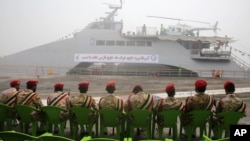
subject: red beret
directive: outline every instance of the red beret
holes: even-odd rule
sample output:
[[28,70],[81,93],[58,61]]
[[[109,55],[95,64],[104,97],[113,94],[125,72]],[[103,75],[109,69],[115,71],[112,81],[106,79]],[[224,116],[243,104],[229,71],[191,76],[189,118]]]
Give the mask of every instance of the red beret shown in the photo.
[[81,82],[77,85],[79,85],[79,87],[88,87],[89,86],[89,82]]
[[171,83],[167,85],[165,89],[166,92],[175,90],[174,84]]
[[226,81],[224,84],[224,89],[228,86],[234,84],[232,81]]
[[206,88],[207,84],[208,83],[204,80],[196,80],[195,85],[196,88]]
[[58,84],[57,82],[54,86],[54,88],[63,88],[64,86],[64,84],[60,82]]
[[11,88],[12,87],[16,85],[20,85],[20,80],[12,80],[10,83]]
[[29,85],[37,85],[38,81],[36,80],[28,80],[26,84]]
[[106,87],[113,86],[111,87],[115,87],[115,81],[109,81],[106,85]]

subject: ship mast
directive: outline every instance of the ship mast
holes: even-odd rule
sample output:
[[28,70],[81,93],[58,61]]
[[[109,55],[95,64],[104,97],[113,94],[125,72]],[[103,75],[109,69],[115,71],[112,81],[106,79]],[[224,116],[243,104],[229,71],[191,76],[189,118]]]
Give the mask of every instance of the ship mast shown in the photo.
[[111,12],[107,12],[108,16],[104,18],[103,17],[104,22],[114,22],[114,17],[116,13],[118,10],[119,9],[123,8],[122,7],[122,0],[120,0],[120,6],[115,5],[107,3],[103,3],[109,5],[109,8],[114,10]]

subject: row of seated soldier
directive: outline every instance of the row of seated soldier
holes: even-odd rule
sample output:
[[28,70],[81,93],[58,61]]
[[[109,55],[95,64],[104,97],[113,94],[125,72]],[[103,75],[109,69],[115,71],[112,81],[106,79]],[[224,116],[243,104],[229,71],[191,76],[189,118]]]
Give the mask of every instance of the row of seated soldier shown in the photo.
[[[111,81],[107,82],[106,87],[107,95],[100,98],[100,99],[97,103],[95,99],[87,94],[90,83],[86,81],[78,83],[79,95],[77,96],[70,96],[69,92],[64,92],[64,83],[56,83],[54,86],[54,93],[48,95],[47,100],[47,105],[60,107],[68,111],[73,107],[86,107],[92,109],[95,113],[102,109],[114,109],[120,111],[124,113],[128,113],[136,109],[140,109],[153,111],[155,113],[160,112],[166,110],[178,110],[182,111],[181,120],[184,124],[188,124],[192,121],[192,117],[185,116],[185,114],[191,111],[196,110],[209,110],[217,114],[223,112],[231,111],[235,111],[245,113],[246,109],[246,105],[243,100],[237,97],[234,93],[235,89],[235,84],[231,81],[225,81],[224,86],[226,96],[216,101],[213,95],[209,95],[205,93],[207,85],[207,81],[200,79],[195,81],[194,86],[196,94],[192,96],[186,98],[185,102],[175,98],[175,93],[176,93],[174,84],[170,83],[165,86],[165,91],[168,97],[154,100],[154,96],[146,92],[144,92],[142,86],[138,84],[132,89],[132,93],[128,95],[127,99],[122,99],[115,95],[116,85],[116,81]],[[27,90],[20,91],[20,80],[12,80],[10,83],[10,88],[7,89],[1,92],[0,98],[0,102],[9,106],[14,106],[17,104],[26,105],[40,109],[44,106],[38,92],[36,90],[38,84],[38,80],[28,80],[26,83]],[[39,113],[34,112],[32,116],[37,119],[41,122],[39,130],[44,130],[44,125],[42,115]],[[221,123],[220,119],[213,118],[213,127],[216,127],[220,123]],[[67,119],[69,115],[69,112],[65,112],[61,114],[62,119]],[[137,128],[137,134],[140,134],[141,129]],[[159,116],[158,120],[160,124],[161,119],[162,120]],[[216,137],[216,130],[213,135]],[[184,136],[187,132],[184,130]],[[93,114],[92,117],[97,115]]]

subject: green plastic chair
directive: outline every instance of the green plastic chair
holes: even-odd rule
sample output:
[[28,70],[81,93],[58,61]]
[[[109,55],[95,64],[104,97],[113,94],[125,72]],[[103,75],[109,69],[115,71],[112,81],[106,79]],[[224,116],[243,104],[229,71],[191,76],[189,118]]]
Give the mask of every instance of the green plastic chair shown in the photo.
[[61,136],[56,136],[51,133],[45,133],[41,135],[37,138],[41,141],[75,141],[75,140]]
[[[152,134],[152,138],[154,138],[155,124],[158,124],[159,135],[159,139],[162,139],[163,131],[164,128],[170,128],[170,130],[173,129],[173,138],[176,140],[178,140],[178,135],[177,122],[178,118],[181,114],[182,112],[179,110],[166,110],[155,114],[153,122]],[[158,117],[162,118],[163,121],[160,121],[163,123],[160,123],[157,119]]]
[[216,117],[219,119],[223,119],[222,122],[222,124],[221,124],[217,126],[216,125],[217,131],[217,138],[219,139],[223,137],[223,132],[225,132],[225,136],[227,132],[228,134],[230,130],[230,125],[236,125],[240,119],[244,117],[244,113],[232,111],[228,112],[225,112],[217,114]]
[[134,128],[142,128],[146,129],[147,133],[147,139],[151,139],[151,128],[152,118],[152,114],[153,112],[148,110],[136,109],[138,110],[133,110],[128,113],[127,120],[127,133],[129,134],[128,137],[134,137]]
[[38,139],[38,137],[30,135],[27,134],[14,131],[3,131],[1,132],[0,133],[0,140],[7,141],[28,141],[26,140],[31,141],[37,141]]
[[96,117],[92,117],[91,115],[94,115],[94,111],[88,108],[84,107],[73,107],[70,109],[71,115],[70,120],[73,121],[73,139],[76,139],[76,136],[78,132],[78,126],[82,127],[86,126],[87,128],[87,130],[90,136],[94,136],[92,134],[92,129],[95,124],[96,130],[96,135],[98,135],[98,113],[96,113]]
[[36,136],[37,135],[38,121],[37,119],[32,118],[32,113],[36,112],[40,112],[40,110],[34,108],[26,105],[17,104],[14,108],[17,110],[18,116],[20,117],[20,121],[19,128],[20,126],[20,131],[24,133],[28,133],[29,125],[30,124],[32,124],[32,136]]
[[[210,119],[211,114],[212,116],[212,112],[208,110],[196,110],[192,111],[188,113],[184,113],[180,116],[182,116],[180,127],[180,136],[182,132],[183,127],[184,128],[186,128],[187,133],[188,141],[191,141],[192,139],[192,134],[194,129],[199,128],[200,128],[200,138],[202,138],[203,134],[203,132],[204,130],[207,135],[206,130],[206,124]],[[185,117],[189,117],[189,119],[192,118],[192,120],[188,123],[184,124],[183,121],[184,120],[185,122]]]
[[44,117],[46,124],[46,132],[52,132],[52,126],[55,125],[53,126],[59,125],[59,132],[60,136],[64,136],[64,131],[68,118],[64,119],[61,119],[61,113],[66,112],[68,111],[64,109],[59,107],[53,106],[44,106],[42,109],[43,113],[44,111],[44,116],[46,117]]
[[116,128],[117,134],[117,139],[123,138],[124,137],[125,125],[125,114],[118,110],[106,109],[101,109],[103,110],[99,110],[100,116],[100,133],[101,137],[104,137],[104,134],[105,128],[110,127]]
[[[1,114],[0,119],[0,131],[11,130],[12,130],[12,120],[15,119],[15,118],[17,116],[13,115],[8,114],[12,111],[14,112],[15,109],[14,108],[9,106],[2,103],[0,103],[0,116]],[[6,124],[6,129],[5,126],[5,122]]]

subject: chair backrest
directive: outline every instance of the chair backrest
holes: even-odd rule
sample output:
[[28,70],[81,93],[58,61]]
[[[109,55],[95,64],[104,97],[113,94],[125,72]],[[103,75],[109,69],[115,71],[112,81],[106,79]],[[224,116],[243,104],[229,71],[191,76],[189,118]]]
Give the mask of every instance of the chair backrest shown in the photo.
[[7,141],[21,141],[30,140],[34,141],[39,139],[37,137],[22,133],[14,131],[2,131],[4,132],[0,132],[0,140]]
[[208,120],[209,118],[212,114],[212,112],[208,110],[196,110],[192,111],[186,114],[188,115],[186,115],[187,117],[192,119],[192,122],[188,123],[194,127],[199,127],[200,125],[204,125]]
[[78,124],[85,125],[91,124],[90,123],[90,122],[95,120],[97,119],[93,119],[91,118],[90,120],[91,115],[93,114],[93,110],[90,109],[85,107],[72,107],[70,110],[72,115],[73,113],[75,117]]
[[59,124],[62,122],[61,119],[61,113],[66,112],[68,111],[64,109],[59,107],[53,106],[44,106],[42,109],[42,110],[45,114],[45,120],[49,121],[50,123]]
[[14,108],[9,106],[2,103],[0,103],[0,116],[1,114],[0,118],[0,122],[6,121],[6,119],[13,118],[13,115],[8,114],[15,109]]
[[90,136],[86,136],[84,137],[79,141],[118,141],[120,140],[109,138],[93,138]]
[[152,115],[153,112],[149,110],[135,109],[137,110],[133,110],[128,113],[129,123],[133,125],[135,127],[145,127],[149,125],[151,125],[151,121]]
[[75,140],[61,136],[49,135],[50,136],[43,135],[45,136],[39,136],[38,139],[42,141],[75,141]]
[[165,127],[174,126],[176,124],[177,120],[181,113],[181,111],[179,110],[164,110],[166,111],[162,111],[158,113],[157,112],[157,116],[164,118],[163,119],[163,126]]
[[33,119],[32,115],[30,114],[34,112],[38,112],[41,110],[36,109],[33,107],[25,105],[17,104],[14,108],[17,110],[18,114],[20,117],[22,121],[22,122],[29,123],[33,122],[35,119]]
[[240,119],[244,117],[244,113],[232,111],[228,111],[230,112],[225,112],[217,114],[217,116],[220,121],[221,118],[222,124],[218,127],[228,130],[230,129],[230,125],[237,124]]
[[101,109],[103,110],[99,110],[100,116],[100,118],[101,124],[105,125],[107,127],[115,127],[122,123],[124,118],[125,118],[124,114],[120,111],[119,110],[105,109]]

